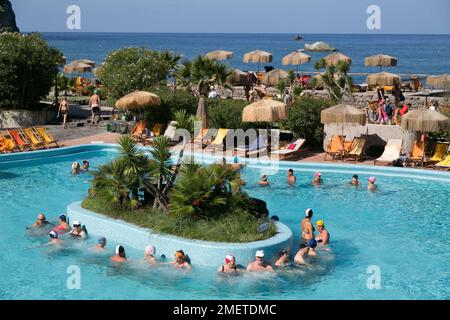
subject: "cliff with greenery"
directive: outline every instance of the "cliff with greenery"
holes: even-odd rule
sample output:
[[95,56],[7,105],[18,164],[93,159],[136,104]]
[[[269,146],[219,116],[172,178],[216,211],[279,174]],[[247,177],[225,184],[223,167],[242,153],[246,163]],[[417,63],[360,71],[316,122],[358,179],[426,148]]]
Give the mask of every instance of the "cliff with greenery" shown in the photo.
[[12,8],[12,6],[9,0],[0,0],[0,32],[6,31],[13,32],[19,32],[19,30],[16,24],[16,21],[14,12]]

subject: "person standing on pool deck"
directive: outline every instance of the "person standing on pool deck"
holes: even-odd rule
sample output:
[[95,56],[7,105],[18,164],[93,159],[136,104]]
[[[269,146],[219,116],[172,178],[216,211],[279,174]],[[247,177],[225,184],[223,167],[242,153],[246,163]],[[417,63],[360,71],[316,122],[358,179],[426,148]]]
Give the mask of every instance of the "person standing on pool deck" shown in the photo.
[[317,231],[318,229],[318,234],[315,239],[316,240],[318,245],[321,246],[325,246],[329,244],[330,237],[329,233],[326,229],[323,220],[318,220],[316,223]]
[[94,119],[96,115],[98,116],[98,120],[97,123],[100,122],[100,108],[101,100],[99,95],[98,94],[98,90],[96,89],[95,88],[94,93],[90,98],[89,103],[89,107],[90,105],[92,115],[91,119],[91,123],[93,126],[94,122]]
[[118,245],[115,250],[115,255],[110,258],[111,261],[114,262],[118,263],[122,263],[127,261],[125,250],[123,246],[119,245]]
[[374,191],[378,188],[377,187],[375,184],[376,178],[374,177],[370,177],[368,180],[368,191]]
[[67,127],[67,119],[70,107],[69,106],[68,100],[69,99],[65,98],[60,102],[58,112],[63,118],[63,128],[66,129]]
[[272,266],[264,261],[264,251],[262,250],[257,250],[255,256],[256,260],[250,263],[247,267],[247,271],[251,272],[256,271],[273,271],[273,270]]
[[292,186],[296,183],[296,177],[295,177],[293,169],[289,169],[287,175],[288,176],[287,180],[289,185]]

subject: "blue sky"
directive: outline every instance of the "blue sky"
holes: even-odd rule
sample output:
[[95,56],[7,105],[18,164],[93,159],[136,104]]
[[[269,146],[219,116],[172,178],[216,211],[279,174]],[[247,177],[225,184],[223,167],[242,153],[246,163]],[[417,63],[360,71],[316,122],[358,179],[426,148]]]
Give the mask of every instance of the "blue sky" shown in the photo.
[[[12,0],[18,26],[22,31],[59,32],[69,31],[66,27],[67,14],[65,9],[70,5],[78,5],[81,9],[81,32],[174,32],[247,33],[401,33],[450,34],[450,0],[271,0],[122,0]],[[368,16],[366,12],[368,5],[379,5],[381,12],[381,30],[369,30],[365,24]]]

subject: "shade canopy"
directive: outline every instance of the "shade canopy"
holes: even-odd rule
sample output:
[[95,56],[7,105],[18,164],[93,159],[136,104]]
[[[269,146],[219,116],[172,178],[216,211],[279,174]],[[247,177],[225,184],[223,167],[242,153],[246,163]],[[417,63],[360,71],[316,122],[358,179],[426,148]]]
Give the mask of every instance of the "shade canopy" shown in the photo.
[[245,54],[243,60],[244,63],[248,63],[252,62],[255,63],[263,63],[272,62],[273,57],[271,53],[269,52],[264,51],[260,50],[255,50]]
[[93,66],[91,67],[95,67],[96,64],[95,61],[94,61],[87,59],[82,59],[74,61],[77,62],[87,64]]
[[227,77],[227,79],[225,80],[231,84],[245,83],[247,81],[248,75],[247,73],[242,71],[238,69],[232,69]]
[[207,59],[214,60],[227,60],[232,59],[233,55],[233,52],[229,51],[221,50],[218,50],[207,53],[205,56]]
[[76,61],[74,61],[64,66],[64,72],[68,74],[75,73],[79,73],[92,72],[93,66],[88,64]]
[[397,58],[388,55],[382,54],[378,54],[373,56],[367,57],[365,59],[365,66],[372,67],[387,67],[396,66],[397,64]]
[[162,104],[159,96],[155,94],[149,92],[143,91],[135,91],[123,97],[116,102],[115,106],[120,109],[138,109],[150,106],[156,106]]
[[279,69],[275,69],[271,71],[264,74],[261,82],[266,85],[269,86],[277,86],[281,80],[286,81],[289,86],[289,75],[286,71]]
[[428,109],[423,109],[421,110],[413,110],[409,112],[402,116],[401,121],[401,127],[406,130],[422,132],[439,132],[448,130],[450,127],[450,119],[444,115],[439,112]]
[[325,109],[321,111],[321,123],[324,124],[334,123],[347,124],[355,124],[366,125],[366,113],[362,110],[352,105],[344,104],[340,104],[335,106]]
[[270,99],[264,98],[247,106],[243,109],[242,120],[244,122],[271,122],[276,121],[283,120],[287,119],[287,106],[282,102]]
[[196,117],[198,121],[201,121],[202,125],[202,129],[204,128],[208,128],[208,116],[207,109],[206,100],[204,97],[200,97],[198,106],[196,114]]
[[427,77],[426,81],[428,85],[429,85],[437,89],[449,89],[450,87],[450,76],[447,74],[441,74],[443,75],[431,76]]
[[282,60],[282,64],[285,65],[299,65],[310,62],[311,61],[311,57],[308,55],[304,53],[297,51],[295,51],[285,56]]
[[400,85],[401,81],[401,77],[395,74],[390,73],[386,72],[382,72],[380,73],[372,74],[367,77],[367,82],[369,86],[389,86]]
[[325,62],[327,66],[336,66],[339,62],[343,61],[349,64],[353,63],[352,62],[352,59],[348,56],[339,52],[335,52],[335,53],[329,55],[324,58]]
[[305,50],[309,51],[324,52],[331,51],[335,51],[337,50],[327,43],[322,41],[320,41],[312,44],[308,44],[306,43],[304,47],[305,47]]

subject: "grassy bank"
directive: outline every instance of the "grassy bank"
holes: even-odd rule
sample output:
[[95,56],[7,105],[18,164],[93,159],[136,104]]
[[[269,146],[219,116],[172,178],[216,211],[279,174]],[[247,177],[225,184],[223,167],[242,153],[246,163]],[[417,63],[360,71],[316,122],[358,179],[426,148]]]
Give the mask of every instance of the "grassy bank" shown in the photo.
[[241,243],[262,240],[272,237],[276,234],[275,226],[271,223],[269,229],[263,233],[257,233],[258,226],[266,220],[257,219],[248,213],[240,209],[236,209],[222,217],[206,220],[194,220],[186,218],[172,216],[151,208],[146,208],[134,210],[122,210],[114,203],[107,198],[97,194],[95,197],[85,199],[82,204],[82,207],[93,212],[100,213],[110,217],[123,220],[141,227],[147,228],[157,232],[192,239],[219,242]]

